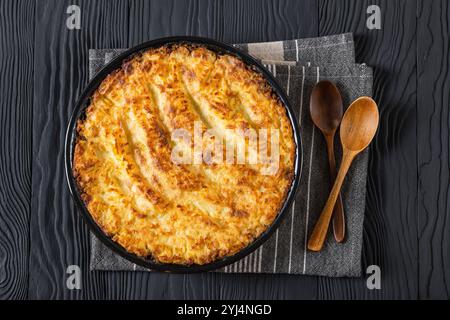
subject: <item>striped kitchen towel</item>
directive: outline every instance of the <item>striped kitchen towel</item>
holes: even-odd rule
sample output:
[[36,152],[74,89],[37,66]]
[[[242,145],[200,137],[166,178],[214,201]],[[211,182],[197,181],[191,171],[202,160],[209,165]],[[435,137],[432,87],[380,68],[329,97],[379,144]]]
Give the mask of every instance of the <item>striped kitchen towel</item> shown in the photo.
[[[372,95],[372,70],[365,65],[357,65],[354,61],[354,43],[351,33],[318,38],[235,45],[262,61],[278,80],[286,91],[300,123],[300,130],[302,142],[302,171],[298,191],[292,208],[274,234],[259,248],[251,254],[237,262],[218,271],[230,273],[280,273],[318,275],[338,277],[343,276],[353,277],[361,274],[361,258],[363,223],[364,218],[368,151],[363,152],[354,162],[342,189],[342,195],[347,225],[347,238],[343,244],[338,244],[333,240],[331,231],[323,250],[317,254],[306,250],[307,239],[326,201],[330,188],[325,142],[320,132],[313,125],[309,115],[309,99],[312,88],[317,81],[327,79],[335,82],[341,91],[345,106],[360,95]],[[100,242],[96,237],[91,236],[91,270],[146,270],[116,255]],[[123,49],[94,49],[89,52],[89,73],[91,77]],[[338,163],[341,157],[340,138],[336,137],[336,150]]]

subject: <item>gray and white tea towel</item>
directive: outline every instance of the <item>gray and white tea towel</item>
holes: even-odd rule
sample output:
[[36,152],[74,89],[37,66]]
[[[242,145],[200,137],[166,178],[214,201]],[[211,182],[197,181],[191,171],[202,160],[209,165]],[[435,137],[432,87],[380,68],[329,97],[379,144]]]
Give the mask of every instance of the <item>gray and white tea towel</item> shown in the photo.
[[[318,80],[328,79],[336,83],[342,94],[345,106],[358,97],[372,94],[372,70],[365,65],[354,64],[354,45],[351,33],[326,37],[251,44],[235,45],[261,60],[285,89],[299,121],[302,144],[302,171],[298,190],[293,207],[274,234],[259,248],[251,254],[231,265],[216,271],[231,273],[280,273],[318,275],[337,277],[345,276],[350,277],[360,276],[363,223],[364,216],[368,155],[367,151],[360,155],[353,163],[342,189],[342,195],[346,217],[347,229],[346,241],[342,244],[336,244],[330,231],[324,250],[318,253],[306,251],[307,239],[326,201],[330,188],[329,174],[325,143],[320,131],[315,128],[309,116],[309,99],[312,88]],[[149,271],[118,256],[100,242],[96,237],[92,235],[90,270],[134,270]],[[89,59],[90,78],[123,49],[90,50]],[[341,147],[337,136],[336,143],[336,159],[341,159]]]
[[[242,44],[235,44],[234,46],[250,54],[264,63],[286,64],[290,65],[295,64],[323,66],[331,64],[355,64],[354,45],[353,37],[351,33],[334,35],[316,38],[310,38],[280,41]],[[115,49],[89,49],[89,75],[91,80],[99,70],[116,56],[127,49],[122,48]]]

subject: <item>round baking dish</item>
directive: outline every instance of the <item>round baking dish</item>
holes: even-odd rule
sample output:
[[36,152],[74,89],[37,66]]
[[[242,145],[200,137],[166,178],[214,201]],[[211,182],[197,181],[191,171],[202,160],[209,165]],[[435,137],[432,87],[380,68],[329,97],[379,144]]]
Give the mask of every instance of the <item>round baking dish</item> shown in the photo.
[[[65,165],[68,184],[75,203],[79,212],[93,233],[109,248],[124,258],[138,265],[154,270],[179,273],[188,273],[209,271],[227,266],[251,253],[264,243],[277,228],[292,204],[297,188],[301,171],[301,144],[298,123],[286,94],[271,73],[255,59],[249,55],[229,45],[205,38],[185,36],[177,36],[158,39],[147,42],[127,50],[114,59],[100,71],[96,75],[89,83],[79,98],[76,104],[68,125],[65,143]],[[131,253],[108,237],[97,224],[91,216],[80,196],[77,184],[72,172],[73,155],[76,138],[76,125],[79,118],[83,116],[86,109],[89,104],[91,96],[106,77],[115,70],[121,67],[123,62],[135,54],[148,49],[178,43],[183,43],[193,45],[201,45],[215,52],[230,54],[236,56],[253,69],[263,75],[287,110],[287,114],[293,129],[296,151],[294,171],[294,178],[286,198],[280,211],[272,223],[262,234],[246,247],[235,254],[204,265],[181,265],[160,263],[149,258],[140,257]]]

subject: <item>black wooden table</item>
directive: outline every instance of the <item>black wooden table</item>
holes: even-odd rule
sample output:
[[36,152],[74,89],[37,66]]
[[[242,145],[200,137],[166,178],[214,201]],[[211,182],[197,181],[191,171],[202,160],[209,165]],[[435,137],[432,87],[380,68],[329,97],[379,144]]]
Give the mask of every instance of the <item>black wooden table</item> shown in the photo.
[[[264,299],[307,298],[313,299],[450,298],[450,196],[449,179],[450,171],[449,56],[450,8],[448,0],[364,0],[246,1],[226,0],[213,1],[73,0],[0,0],[0,298],[135,298]],[[279,275],[240,275],[218,274],[174,275],[155,273],[105,272],[89,272],[89,232],[73,207],[65,180],[62,153],[67,120],[77,97],[88,81],[88,48],[129,47],[150,39],[172,35],[201,35],[232,43],[277,40],[326,35],[352,31],[357,43],[357,60],[375,67],[374,97],[381,109],[381,127],[372,147],[364,235],[363,266],[380,265],[382,277],[381,290],[368,290],[365,278],[349,279]],[[82,272],[82,290],[68,290],[66,285],[68,265],[80,265]],[[373,4],[381,7],[381,30],[370,30],[366,27],[367,7]],[[66,26],[68,6],[73,4],[81,7],[81,30],[69,30]]]

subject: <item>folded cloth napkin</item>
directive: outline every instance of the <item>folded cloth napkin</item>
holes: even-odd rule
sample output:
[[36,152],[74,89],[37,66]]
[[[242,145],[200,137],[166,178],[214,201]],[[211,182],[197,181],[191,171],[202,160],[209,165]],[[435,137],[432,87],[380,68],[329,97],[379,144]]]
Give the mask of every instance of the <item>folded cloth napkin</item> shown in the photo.
[[[299,121],[302,144],[302,170],[299,187],[293,206],[280,226],[266,243],[251,254],[235,263],[217,271],[231,273],[280,273],[318,275],[337,277],[344,276],[352,277],[360,275],[363,222],[364,217],[368,151],[363,152],[353,163],[343,186],[342,195],[346,218],[347,230],[346,241],[342,244],[336,244],[330,231],[323,251],[316,253],[306,250],[307,239],[326,201],[330,188],[329,174],[325,142],[320,131],[314,127],[309,114],[309,99],[312,88],[318,80],[328,79],[336,83],[341,92],[345,108],[356,98],[363,95],[372,95],[372,70],[365,65],[354,64],[354,46],[352,34],[343,34],[318,38],[235,45],[262,61],[285,89]],[[132,263],[113,253],[94,236],[92,236],[90,270],[148,270]],[[89,51],[90,78],[123,49],[102,49]],[[337,134],[336,141],[336,157],[339,165],[342,152]]]

